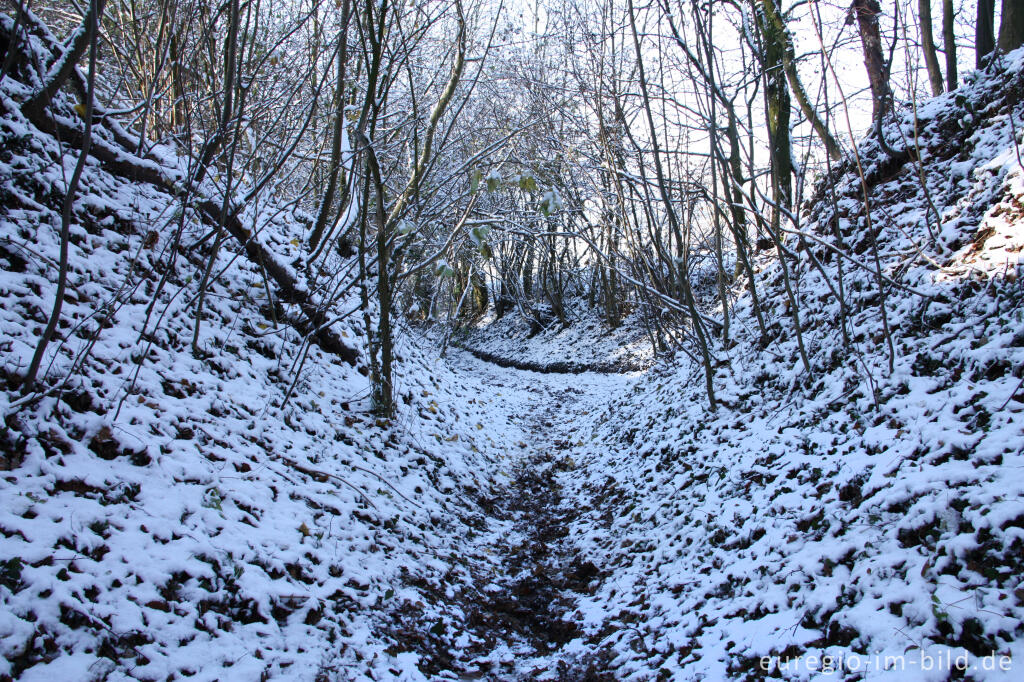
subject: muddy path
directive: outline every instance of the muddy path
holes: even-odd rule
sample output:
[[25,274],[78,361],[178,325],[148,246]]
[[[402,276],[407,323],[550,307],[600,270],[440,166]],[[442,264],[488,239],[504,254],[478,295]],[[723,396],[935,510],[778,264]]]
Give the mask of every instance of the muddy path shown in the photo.
[[512,438],[496,445],[506,451],[507,476],[480,496],[480,530],[466,563],[470,570],[454,593],[464,620],[444,645],[423,631],[425,624],[407,626],[408,639],[420,639],[421,669],[428,679],[491,680],[498,682],[525,680],[596,681],[612,679],[606,661],[592,660],[578,653],[583,636],[572,618],[579,595],[596,590],[605,574],[569,542],[568,535],[578,506],[564,496],[561,481],[580,470],[575,457],[582,444],[579,418],[602,405],[630,384],[627,378],[591,373],[573,375],[543,374],[487,363],[466,353],[456,360],[465,371],[484,375],[498,405],[492,416]]
[[489,549],[500,561],[496,576],[480,576],[479,594],[483,595],[473,612],[469,623],[478,634],[494,642],[495,649],[470,662],[461,679],[515,680],[544,678],[561,680],[580,679],[600,680],[598,667],[591,665],[578,670],[579,662],[564,660],[559,651],[566,644],[583,635],[568,616],[575,607],[574,594],[588,590],[599,578],[599,569],[583,557],[567,541],[574,505],[563,497],[558,475],[577,466],[571,457],[575,445],[556,424],[566,424],[561,411],[573,408],[581,390],[565,386],[549,397],[544,407],[528,417],[527,423],[535,440],[530,453],[519,462],[514,479],[495,503],[495,516],[511,526]]

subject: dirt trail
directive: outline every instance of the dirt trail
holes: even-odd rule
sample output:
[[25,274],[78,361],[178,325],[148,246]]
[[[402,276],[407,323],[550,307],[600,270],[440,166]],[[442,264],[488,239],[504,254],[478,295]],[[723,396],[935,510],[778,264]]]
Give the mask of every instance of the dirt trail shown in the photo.
[[[392,613],[387,633],[395,642],[394,652],[411,651],[419,657],[417,666],[428,679],[509,682],[538,679],[565,682],[611,680],[606,662],[578,658],[570,651],[583,649],[577,640],[586,637],[573,622],[580,595],[597,589],[603,573],[569,541],[570,529],[577,513],[577,503],[563,496],[562,482],[582,471],[579,459],[589,419],[634,382],[636,375],[542,373],[496,365],[459,350],[449,353],[449,361],[477,390],[449,397],[487,406],[487,424],[479,427],[486,436],[476,441],[488,454],[496,469],[487,473],[489,486],[472,494],[480,512],[464,519],[469,546],[440,583],[420,582],[416,586],[434,597],[433,610],[411,607]],[[436,615],[439,611],[460,614],[455,622]]]
[[566,661],[559,654],[560,647],[583,634],[565,616],[575,609],[575,595],[588,589],[599,576],[599,569],[576,552],[567,539],[575,508],[571,500],[563,499],[559,474],[575,469],[574,450],[582,444],[575,430],[577,413],[596,397],[588,380],[595,375],[580,375],[578,380],[505,368],[492,370],[511,382],[528,382],[533,397],[522,417],[512,417],[528,438],[526,449],[515,464],[511,482],[498,491],[490,515],[493,521],[503,527],[481,551],[494,558],[490,568],[474,576],[479,598],[472,608],[469,625],[474,633],[489,644],[461,661],[460,679],[506,681],[542,678],[560,680],[602,680],[601,667],[593,662]]

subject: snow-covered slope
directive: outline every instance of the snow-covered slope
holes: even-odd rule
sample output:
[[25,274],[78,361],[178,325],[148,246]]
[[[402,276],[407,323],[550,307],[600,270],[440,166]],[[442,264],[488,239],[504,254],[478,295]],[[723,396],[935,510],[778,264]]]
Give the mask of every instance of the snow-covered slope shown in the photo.
[[651,338],[646,331],[641,313],[629,314],[618,328],[611,330],[595,309],[587,307],[584,301],[574,301],[575,312],[565,327],[553,319],[546,328],[535,329],[533,323],[515,310],[496,320],[492,311],[475,325],[455,332],[455,343],[480,357],[500,364],[542,371],[567,372],[597,371],[602,372],[623,372],[649,368],[654,360]]
[[[1024,390],[1024,315],[1020,257],[1024,244],[1024,164],[1021,160],[1024,52],[1018,51],[959,90],[904,115],[886,134],[897,151],[913,144],[916,127],[921,163],[910,155],[888,160],[871,141],[859,149],[872,209],[872,225],[865,223],[861,179],[852,161],[837,172],[837,195],[822,188],[807,208],[803,237],[791,235],[788,244],[799,256],[792,264],[812,373],[804,374],[775,259],[762,260],[766,312],[778,337],[764,353],[748,344],[717,352],[720,409],[709,412],[699,371],[685,359],[658,368],[579,430],[588,444],[573,456],[579,467],[562,478],[580,513],[570,539],[601,569],[590,596],[582,596],[575,617],[587,634],[584,648],[622,679],[853,679],[944,680],[951,676],[948,653],[968,656],[970,679],[1020,679],[1024,656]],[[834,243],[836,225],[854,258],[841,261],[850,345],[844,349],[837,293],[839,260],[824,244]],[[869,228],[874,227],[887,293],[880,299]],[[746,296],[736,304],[740,327],[757,328]],[[890,369],[881,304],[895,344]]]
[[[118,176],[90,157],[75,202],[71,230],[69,282],[58,331],[42,366],[43,395],[22,397],[19,384],[53,304],[59,249],[60,208],[77,153],[31,125],[16,104],[29,86],[5,76],[0,93],[0,340],[3,349],[0,446],[0,679],[383,679],[397,675],[420,680],[416,655],[395,644],[393,613],[411,610],[430,618],[436,597],[425,593],[445,575],[467,583],[460,557],[469,524],[480,525],[475,499],[497,465],[490,442],[505,439],[472,396],[481,389],[408,343],[399,343],[398,418],[388,422],[369,417],[366,372],[303,338],[300,313],[265,276],[271,264],[307,282],[296,260],[310,219],[281,205],[252,201],[241,216],[245,229],[280,262],[254,264],[229,238],[215,263],[199,335],[200,359],[191,350],[198,286],[213,239],[198,210],[154,186]],[[363,345],[356,314],[347,316],[332,329],[356,351]],[[52,113],[71,124],[73,102],[60,96]],[[343,298],[330,312],[344,316],[357,302]],[[173,176],[178,162],[167,154],[162,171]],[[97,144],[114,145],[103,129],[97,129]]]

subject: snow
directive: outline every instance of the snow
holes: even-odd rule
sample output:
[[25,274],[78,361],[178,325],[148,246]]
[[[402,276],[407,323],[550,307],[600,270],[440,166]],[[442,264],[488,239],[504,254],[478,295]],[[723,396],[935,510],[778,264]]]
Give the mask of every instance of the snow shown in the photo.
[[[112,175],[90,160],[76,204],[63,323],[43,364],[49,389],[37,401],[23,399],[16,381],[31,357],[54,296],[60,198],[73,157],[16,113],[17,81],[3,80],[0,123],[0,301],[3,470],[0,482],[0,679],[279,679],[284,680],[577,679],[591,671],[629,680],[761,677],[766,655],[787,680],[836,679],[823,660],[860,679],[941,680],[961,655],[977,680],[1016,680],[1024,653],[1024,461],[1024,340],[1019,268],[1024,239],[1024,168],[1017,153],[1023,126],[1011,127],[1003,77],[1019,89],[1024,52],[1016,52],[1001,69],[918,109],[924,168],[911,161],[871,182],[884,274],[907,288],[889,288],[885,311],[897,346],[890,371],[873,270],[835,259],[808,239],[831,279],[842,262],[848,296],[850,349],[843,349],[838,305],[807,256],[792,264],[813,374],[802,369],[780,283],[764,287],[764,305],[781,330],[766,354],[745,341],[716,351],[720,408],[709,411],[697,368],[686,354],[654,359],[639,310],[603,337],[595,314],[529,335],[528,323],[512,312],[458,339],[472,352],[546,372],[501,367],[455,347],[439,358],[437,335],[403,327],[396,346],[398,415],[389,421],[370,415],[366,373],[309,344],[271,308],[261,270],[228,246],[218,255],[195,358],[190,346],[203,249],[182,254],[172,269],[164,260],[182,216],[184,244],[193,244],[209,230],[180,198]],[[248,205],[241,219],[308,291],[322,291],[287,245],[303,242],[312,218],[266,201]],[[826,201],[808,207],[801,231],[827,241],[835,217],[859,260],[867,263],[859,179],[852,170],[840,177],[840,218]],[[337,333],[361,351],[364,337],[352,297],[331,303]],[[735,304],[736,328],[756,327],[748,298]],[[959,129],[964,100],[980,113],[978,128]],[[767,255],[758,264],[764,283],[773,283],[777,264]],[[916,123],[906,116],[886,132],[912,134]],[[513,609],[529,599],[545,602],[524,614]]]
[[652,364],[654,356],[641,313],[636,312],[626,318],[619,329],[611,331],[596,312],[579,308],[583,301],[574,301],[566,304],[566,308],[574,311],[564,327],[555,319],[545,319],[546,325],[534,333],[533,320],[515,308],[498,320],[491,310],[472,327],[456,334],[455,343],[480,356],[505,364],[510,364],[551,371],[627,371],[647,368]]
[[[817,375],[812,385],[800,377],[793,340],[776,344],[777,363],[741,347],[717,352],[722,366],[715,378],[727,407],[711,414],[689,368],[657,368],[580,429],[589,445],[574,455],[584,474],[566,477],[567,496],[582,502],[570,541],[612,576],[592,595],[580,598],[579,617],[592,650],[608,650],[618,679],[723,679],[758,673],[758,655],[840,657],[885,655],[970,656],[974,679],[1009,679],[1006,671],[984,670],[981,656],[994,651],[1020,661],[1023,605],[1019,585],[1020,521],[1022,512],[1020,367],[1020,298],[1016,291],[1020,219],[1000,220],[1024,194],[1009,123],[1002,113],[964,139],[961,159],[943,167],[936,151],[924,173],[945,225],[944,242],[959,245],[955,254],[928,244],[923,193],[901,188],[900,176],[876,184],[873,198],[904,196],[880,238],[885,263],[901,264],[901,280],[945,302],[924,308],[907,292],[890,292],[889,323],[899,330],[895,371],[887,370],[876,305],[854,306],[850,327],[857,361],[831,355],[841,345],[834,307],[815,306],[821,278],[804,259],[797,274],[807,316],[804,330]],[[919,663],[885,671],[876,666],[863,674],[869,679],[946,679],[950,667],[925,670]],[[790,679],[829,679],[825,672],[792,665],[780,672]],[[953,95],[919,112],[924,119],[951,115]],[[985,101],[994,80],[981,79],[959,96]],[[866,275],[846,269],[847,284],[854,292],[872,290]],[[849,175],[847,210],[856,215],[859,177]],[[970,185],[956,188],[946,183],[949,166]],[[974,239],[997,225],[1004,241]],[[810,214],[827,226],[828,209],[819,207]],[[906,260],[908,246],[929,257]],[[945,141],[933,137],[922,144],[941,148]]]
[[[262,271],[225,248],[214,269],[223,272],[211,286],[199,342],[207,357],[194,359],[189,348],[198,265],[181,259],[159,295],[156,288],[180,213],[178,198],[109,175],[90,159],[72,222],[71,279],[61,330],[42,367],[60,389],[27,404],[13,386],[3,392],[5,471],[0,483],[0,558],[4,579],[0,592],[0,674],[26,678],[162,679],[183,674],[197,679],[314,678],[318,673],[351,680],[392,675],[422,680],[413,652],[388,652],[387,612],[403,603],[422,603],[424,586],[451,571],[474,505],[466,495],[481,486],[480,473],[493,470],[498,456],[489,443],[506,435],[474,426],[491,422],[447,366],[407,343],[400,343],[399,414],[393,422],[377,422],[367,414],[368,383],[360,373],[315,347],[295,378],[300,339],[295,331],[269,319]],[[63,176],[47,159],[63,158],[54,139],[36,133],[15,114],[0,118],[6,153],[0,161],[0,183],[5,188],[0,230],[6,267],[0,277],[5,380],[25,367],[52,301],[58,219],[51,202],[34,200],[63,192]],[[310,221],[293,222],[273,204],[248,208],[244,218],[258,238],[282,251]],[[207,231],[188,209],[182,243],[192,243]],[[350,315],[334,329],[355,345],[363,334]],[[456,393],[465,397],[455,406],[437,400]],[[293,378],[298,389],[284,405]],[[339,312],[356,303],[343,299]]]

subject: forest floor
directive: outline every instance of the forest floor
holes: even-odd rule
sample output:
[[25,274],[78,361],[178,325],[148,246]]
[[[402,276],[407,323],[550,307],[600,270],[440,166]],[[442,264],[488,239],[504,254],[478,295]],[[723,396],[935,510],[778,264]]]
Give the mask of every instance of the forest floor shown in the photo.
[[459,679],[511,680],[574,676],[597,680],[606,672],[589,660],[571,672],[564,647],[582,634],[570,615],[576,608],[576,596],[593,592],[601,570],[567,538],[577,512],[574,500],[563,495],[563,478],[577,467],[574,456],[584,444],[580,437],[580,421],[632,386],[641,373],[542,372],[502,366],[479,358],[464,350],[454,349],[449,353],[450,368],[458,375],[472,377],[491,392],[471,399],[493,404],[487,430],[517,434],[492,444],[507,479],[496,479],[489,491],[478,499],[486,520],[470,546],[470,585],[464,585],[466,618],[462,644],[456,651],[436,650],[433,659],[421,662],[423,669],[434,669],[441,676],[456,673]]

